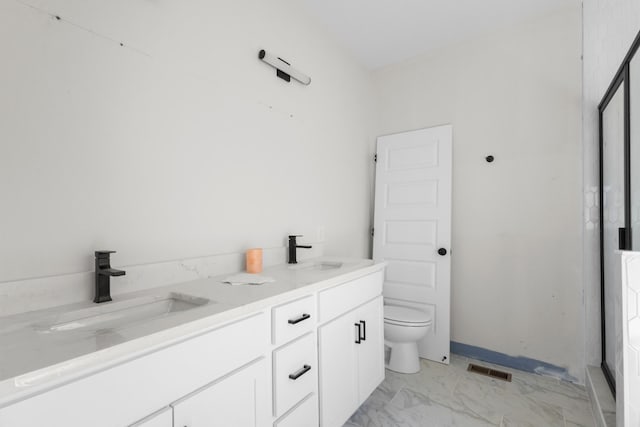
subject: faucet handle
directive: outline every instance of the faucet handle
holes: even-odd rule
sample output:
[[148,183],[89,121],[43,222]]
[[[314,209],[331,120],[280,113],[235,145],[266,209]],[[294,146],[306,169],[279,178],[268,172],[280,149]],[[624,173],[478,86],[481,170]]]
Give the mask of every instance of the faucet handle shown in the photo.
[[98,258],[109,258],[111,253],[116,253],[116,251],[106,250],[97,250],[99,251],[95,251],[95,257]]
[[304,237],[301,235],[290,235],[288,236],[289,240],[289,244],[292,245],[293,245],[297,244],[296,239],[298,237]]

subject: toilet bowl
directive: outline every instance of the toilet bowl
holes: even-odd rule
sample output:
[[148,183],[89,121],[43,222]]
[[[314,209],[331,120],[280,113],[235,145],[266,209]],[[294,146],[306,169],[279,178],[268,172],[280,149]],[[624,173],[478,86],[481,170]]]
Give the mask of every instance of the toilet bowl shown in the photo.
[[401,373],[416,373],[420,371],[420,363],[418,353],[417,342],[425,336],[431,327],[432,319],[428,313],[408,307],[393,305],[384,305],[384,334],[385,344],[388,348],[389,353],[385,360],[385,367],[390,370]]

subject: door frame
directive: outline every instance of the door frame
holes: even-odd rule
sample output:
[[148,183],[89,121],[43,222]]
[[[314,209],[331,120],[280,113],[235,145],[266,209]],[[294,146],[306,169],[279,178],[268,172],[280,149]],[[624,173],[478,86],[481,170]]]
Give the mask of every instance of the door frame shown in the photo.
[[600,243],[600,297],[601,319],[601,367],[610,389],[615,399],[616,394],[615,385],[615,361],[606,361],[606,347],[607,341],[605,325],[606,321],[605,310],[605,252],[604,243],[605,239],[604,232],[604,167],[604,151],[603,118],[604,112],[618,90],[622,87],[624,91],[624,135],[623,139],[624,163],[623,179],[625,188],[624,200],[625,208],[625,228],[624,233],[625,247],[619,249],[630,249],[631,237],[630,178],[630,159],[629,154],[630,150],[628,110],[628,87],[627,70],[616,78],[598,108],[599,124],[599,207]]
[[[615,365],[609,366],[606,359],[605,314],[605,303],[604,299],[605,285],[604,258],[604,232],[603,179],[604,174],[603,165],[603,115],[604,111],[620,87],[624,87],[624,170],[625,196],[625,228],[624,235],[625,241],[624,250],[632,250],[631,212],[631,126],[630,107],[631,103],[630,96],[630,62],[640,47],[640,32],[639,32],[598,106],[599,159],[599,205],[600,247],[600,297],[601,319],[601,367],[615,400],[616,394]],[[616,361],[610,361],[613,365]]]

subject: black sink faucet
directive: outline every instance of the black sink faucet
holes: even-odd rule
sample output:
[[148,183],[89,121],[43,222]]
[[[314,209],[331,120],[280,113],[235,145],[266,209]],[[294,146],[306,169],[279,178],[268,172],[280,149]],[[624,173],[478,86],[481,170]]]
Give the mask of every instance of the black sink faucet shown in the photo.
[[289,240],[289,258],[288,263],[291,264],[296,264],[297,262],[296,251],[297,248],[304,248],[309,249],[313,247],[309,245],[297,245],[296,238],[299,237],[303,237],[300,235],[290,235],[288,236]]
[[95,292],[94,303],[101,303],[111,301],[112,299],[110,295],[110,276],[121,276],[125,275],[125,271],[114,269],[110,265],[110,254],[116,251],[95,251]]

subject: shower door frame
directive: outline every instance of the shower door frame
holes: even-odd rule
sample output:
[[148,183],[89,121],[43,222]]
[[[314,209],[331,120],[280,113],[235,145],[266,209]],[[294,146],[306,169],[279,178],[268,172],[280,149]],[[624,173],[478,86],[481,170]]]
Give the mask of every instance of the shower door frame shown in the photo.
[[616,398],[615,361],[606,361],[605,309],[605,280],[604,251],[604,220],[603,185],[603,113],[621,86],[624,90],[624,175],[625,192],[624,197],[625,205],[624,209],[625,213],[624,246],[619,249],[626,250],[632,250],[631,185],[631,107],[630,64],[633,57],[640,47],[640,31],[615,75],[602,100],[598,106],[599,128],[599,196],[600,254],[601,330],[602,358],[601,367],[614,398]]
[[624,90],[624,121],[623,125],[624,131],[623,141],[624,163],[623,179],[624,183],[624,210],[625,214],[624,227],[624,241],[622,245],[619,241],[619,250],[631,250],[631,238],[630,175],[630,150],[629,113],[628,67],[624,67],[622,73],[618,74],[612,83],[599,106],[599,179],[600,183],[599,188],[600,241],[600,284],[601,299],[600,303],[601,309],[601,338],[602,342],[601,367],[608,384],[614,397],[616,396],[615,381],[615,361],[607,361],[606,352],[607,338],[615,340],[615,337],[607,337],[605,326],[606,322],[605,309],[605,235],[604,212],[604,147],[603,120],[604,112],[611,101],[621,88]]

